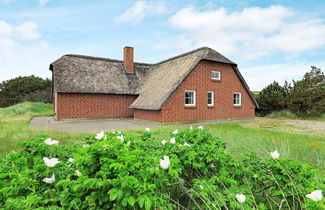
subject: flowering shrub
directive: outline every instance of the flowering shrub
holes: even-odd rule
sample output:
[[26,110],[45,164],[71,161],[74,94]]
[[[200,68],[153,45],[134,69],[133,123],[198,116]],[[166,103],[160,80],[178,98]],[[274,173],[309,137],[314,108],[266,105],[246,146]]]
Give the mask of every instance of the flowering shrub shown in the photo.
[[303,165],[294,160],[282,159],[277,151],[267,158],[262,159],[253,154],[236,157],[226,152],[226,145],[219,137],[213,137],[201,127],[185,130],[178,130],[171,133],[169,140],[156,139],[152,136],[151,129],[147,129],[138,135],[131,135],[119,132],[101,132],[92,138],[86,138],[83,145],[65,146],[45,136],[20,143],[23,149],[18,152],[12,152],[4,159],[0,160],[0,208],[11,209],[19,208],[26,209],[36,208],[91,209],[173,209],[177,207],[188,209],[216,208],[221,209],[267,209],[271,208],[278,209],[284,208],[293,209],[323,209],[325,205],[322,193],[325,189],[324,184],[316,180],[316,171],[309,166]]

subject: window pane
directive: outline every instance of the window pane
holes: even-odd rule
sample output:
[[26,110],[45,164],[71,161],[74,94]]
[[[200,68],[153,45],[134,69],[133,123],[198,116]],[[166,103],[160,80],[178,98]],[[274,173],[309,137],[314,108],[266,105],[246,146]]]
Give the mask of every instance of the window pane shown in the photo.
[[212,103],[212,99],[213,95],[212,97],[212,92],[208,92],[208,105],[211,105]]
[[185,92],[185,104],[189,105],[193,105],[194,103],[194,92]]
[[220,72],[214,71],[212,73],[212,78],[217,79],[221,78],[220,77]]

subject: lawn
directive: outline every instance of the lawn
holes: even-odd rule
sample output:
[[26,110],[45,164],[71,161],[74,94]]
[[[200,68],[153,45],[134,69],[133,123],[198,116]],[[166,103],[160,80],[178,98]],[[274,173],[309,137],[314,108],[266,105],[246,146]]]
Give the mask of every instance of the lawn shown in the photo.
[[[205,126],[212,134],[221,137],[229,144],[228,151],[235,154],[240,154],[248,152],[255,152],[261,156],[268,156],[270,151],[277,149],[280,153],[281,157],[297,159],[302,162],[310,164],[324,172],[325,170],[325,137],[321,136],[272,130],[260,128],[248,127],[244,125],[236,124],[219,124],[213,125]],[[12,150],[17,148],[17,142],[40,136],[47,133],[52,139],[57,139],[64,144],[70,144],[78,142],[78,140],[90,134],[58,132],[30,129],[29,122],[33,116],[42,116],[51,115],[53,111],[53,106],[48,104],[36,103],[24,103],[6,108],[0,108],[0,155],[3,156]],[[171,131],[181,128],[179,126],[172,126],[152,129],[153,135],[161,139],[168,139]],[[129,130],[125,132],[136,134],[136,130]]]

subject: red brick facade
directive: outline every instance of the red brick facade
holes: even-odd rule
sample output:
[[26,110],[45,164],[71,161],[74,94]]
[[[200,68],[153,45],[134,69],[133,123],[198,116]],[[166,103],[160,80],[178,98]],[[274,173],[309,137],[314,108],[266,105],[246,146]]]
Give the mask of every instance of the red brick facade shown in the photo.
[[[160,122],[194,121],[201,120],[208,120],[234,118],[245,118],[254,117],[255,113],[255,106],[240,80],[237,76],[231,65],[207,61],[201,61],[197,66],[170,97],[161,110],[157,111],[140,110],[136,109],[134,111],[134,117],[142,119]],[[196,107],[185,107],[184,102],[184,94],[185,90],[196,90]],[[233,92],[240,92],[242,100],[240,108],[233,105]],[[208,107],[207,102],[207,91],[214,91],[214,107]],[[211,79],[211,72],[216,70],[221,72],[221,81],[215,81]]]
[[[130,117],[159,122],[195,121],[200,120],[209,120],[233,118],[245,118],[254,117],[255,113],[255,106],[240,80],[236,74],[232,66],[228,64],[219,63],[203,60],[196,67],[169,98],[163,106],[161,110],[156,111],[135,109],[128,108],[136,98],[138,96],[130,95],[94,94],[80,94],[58,93],[56,101],[57,105],[56,109],[57,111],[56,115],[58,119],[77,118],[103,118],[126,117]],[[184,94],[185,90],[196,90],[196,107],[185,107],[184,102]],[[235,107],[233,103],[233,96],[234,92],[241,92],[241,107]],[[207,97],[208,91],[214,91],[214,107],[208,107],[207,102]],[[221,72],[221,81],[216,81],[211,79],[211,72],[215,70]]]
[[129,117],[133,117],[133,109],[128,108],[137,96],[131,95],[124,95],[102,94],[89,94],[67,93],[57,93],[55,102],[57,102],[56,107],[56,119],[82,118],[110,118]]

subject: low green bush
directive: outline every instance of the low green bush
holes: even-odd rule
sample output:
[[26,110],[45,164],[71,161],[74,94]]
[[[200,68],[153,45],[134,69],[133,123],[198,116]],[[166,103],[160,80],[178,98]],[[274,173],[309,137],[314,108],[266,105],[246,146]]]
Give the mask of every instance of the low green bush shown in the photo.
[[325,203],[320,191],[313,190],[325,190],[324,184],[317,179],[317,172],[308,165],[303,165],[294,160],[279,158],[276,153],[272,153],[272,157],[262,159],[253,154],[235,156],[227,152],[227,145],[218,137],[214,137],[203,129],[197,128],[172,132],[169,140],[158,140],[152,137],[150,130],[139,132],[139,136],[116,132],[100,133],[95,137],[83,139],[84,145],[65,146],[44,136],[21,143],[22,149],[17,152],[12,152],[4,159],[0,160],[0,208],[9,209],[125,209],[173,209],[177,208],[190,209],[290,209],[324,209]]
[[296,114],[289,110],[279,110],[281,111],[276,111],[271,113],[266,116],[269,117],[278,117],[293,118],[298,118],[298,116]]

